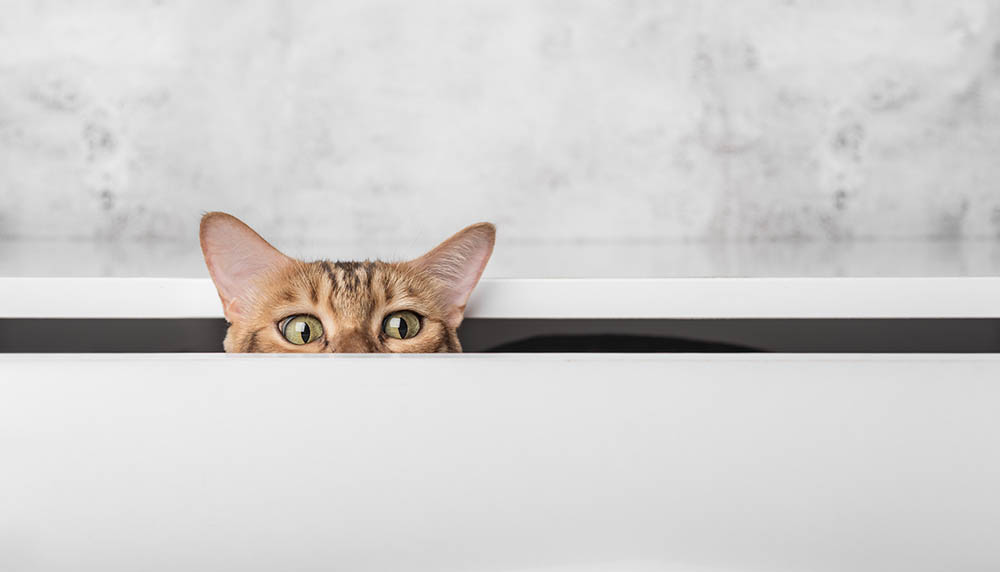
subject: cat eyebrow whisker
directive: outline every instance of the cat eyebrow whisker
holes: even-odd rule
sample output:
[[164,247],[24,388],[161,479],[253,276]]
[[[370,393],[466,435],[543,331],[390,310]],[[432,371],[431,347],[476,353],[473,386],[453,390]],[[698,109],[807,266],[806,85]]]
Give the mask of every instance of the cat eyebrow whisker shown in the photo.
[[394,312],[405,310],[410,310],[424,316],[432,315],[433,312],[422,299],[406,297],[396,299],[395,303],[390,304],[386,303],[383,313],[387,315]]
[[309,292],[311,301],[314,305],[318,303],[319,299],[319,285],[314,281],[310,281],[309,286]]

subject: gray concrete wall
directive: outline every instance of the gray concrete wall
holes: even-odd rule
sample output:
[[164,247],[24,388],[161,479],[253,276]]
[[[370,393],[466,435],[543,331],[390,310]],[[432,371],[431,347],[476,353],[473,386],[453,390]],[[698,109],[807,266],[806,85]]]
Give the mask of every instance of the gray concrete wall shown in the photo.
[[0,0],[0,235],[10,239],[190,239],[202,210],[229,210],[255,224],[264,234],[289,241],[438,238],[472,221],[494,220],[508,241],[556,241],[770,239],[994,238],[1000,235],[1000,1],[882,0],[475,1],[388,0],[116,1]]

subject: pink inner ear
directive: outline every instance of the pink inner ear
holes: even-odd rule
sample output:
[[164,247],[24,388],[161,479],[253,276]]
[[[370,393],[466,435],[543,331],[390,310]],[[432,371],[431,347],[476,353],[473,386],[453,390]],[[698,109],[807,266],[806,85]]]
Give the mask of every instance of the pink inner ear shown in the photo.
[[280,269],[292,261],[269,244],[248,226],[236,218],[224,213],[210,213],[203,217],[201,227],[201,245],[208,269],[222,301],[227,318],[232,319],[231,313],[239,314],[237,301],[252,298],[256,284],[268,273]]
[[462,230],[423,256],[412,262],[421,271],[431,275],[443,288],[444,301],[454,309],[449,321],[454,328],[461,322],[462,313],[473,290],[480,278],[491,255],[495,240],[495,227],[488,223],[479,223]]

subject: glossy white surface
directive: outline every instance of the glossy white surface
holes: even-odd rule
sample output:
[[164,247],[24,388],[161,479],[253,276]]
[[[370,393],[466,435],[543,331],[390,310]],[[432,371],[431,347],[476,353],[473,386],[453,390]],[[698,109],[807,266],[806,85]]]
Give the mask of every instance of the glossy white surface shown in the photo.
[[0,356],[0,568],[6,572],[230,570],[322,570],[435,572],[578,571],[990,571],[1000,569],[1000,499],[996,485],[1000,477],[1000,356],[779,355],[755,356],[240,356]]
[[[465,316],[480,318],[925,318],[975,318],[1000,317],[1000,278],[753,278],[619,279],[535,279],[483,280],[474,293]],[[53,318],[162,318],[221,317],[221,307],[214,287],[209,279],[106,278],[0,278],[0,318],[48,317]]]

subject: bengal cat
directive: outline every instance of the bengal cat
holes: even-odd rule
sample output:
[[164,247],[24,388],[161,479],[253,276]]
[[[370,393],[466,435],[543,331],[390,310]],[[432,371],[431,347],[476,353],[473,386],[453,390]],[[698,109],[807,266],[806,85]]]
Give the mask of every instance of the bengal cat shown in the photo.
[[419,258],[404,262],[365,261],[361,262],[301,261],[282,254],[240,220],[226,213],[214,212],[203,216],[200,229],[201,244],[207,267],[221,299],[225,317],[230,324],[223,344],[225,351],[236,353],[269,352],[306,353],[412,353],[461,352],[456,331],[462,320],[466,304],[491,255],[495,239],[495,227],[488,223],[475,224],[462,230]]

